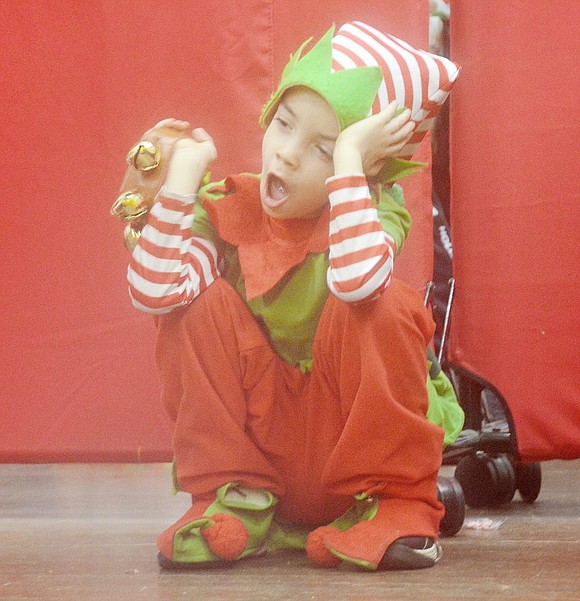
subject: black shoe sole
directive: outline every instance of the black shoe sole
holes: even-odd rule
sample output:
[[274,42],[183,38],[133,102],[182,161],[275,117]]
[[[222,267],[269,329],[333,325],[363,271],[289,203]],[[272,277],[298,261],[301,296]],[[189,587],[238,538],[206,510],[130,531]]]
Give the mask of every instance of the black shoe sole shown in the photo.
[[378,566],[377,570],[408,570],[421,569],[433,567],[436,562],[439,558],[439,553],[437,559],[433,559],[420,554],[418,550],[401,543],[395,542],[388,549],[381,560]]

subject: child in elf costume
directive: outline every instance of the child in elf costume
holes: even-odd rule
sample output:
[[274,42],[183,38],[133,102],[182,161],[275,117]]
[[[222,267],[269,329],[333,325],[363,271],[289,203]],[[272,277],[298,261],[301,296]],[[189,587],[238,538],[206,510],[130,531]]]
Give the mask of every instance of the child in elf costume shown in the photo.
[[[263,110],[262,174],[242,174],[202,186],[203,175],[217,154],[212,139],[204,130],[170,118],[159,123],[130,155],[134,166],[154,170],[156,147],[173,137],[154,202],[132,252],[128,274],[132,302],[137,308],[156,315],[157,337],[156,355],[165,405],[174,422],[174,469],[177,488],[192,495],[192,508],[158,538],[159,562],[164,568],[191,568],[217,562],[230,562],[282,548],[304,548],[313,561],[328,568],[343,563],[371,570],[431,567],[439,558],[438,528],[443,513],[436,484],[445,434],[448,442],[460,431],[463,417],[446,381],[429,381],[430,390],[442,393],[445,402],[429,407],[427,349],[435,326],[416,291],[392,277],[394,258],[405,240],[411,222],[395,182],[414,165],[397,159],[413,142],[415,125],[410,111],[379,97],[386,69],[359,50],[367,39],[380,46],[386,38],[363,23],[350,23],[334,34],[334,27],[303,57],[304,44],[286,66],[279,86]],[[352,36],[360,36],[354,51],[347,48]]]

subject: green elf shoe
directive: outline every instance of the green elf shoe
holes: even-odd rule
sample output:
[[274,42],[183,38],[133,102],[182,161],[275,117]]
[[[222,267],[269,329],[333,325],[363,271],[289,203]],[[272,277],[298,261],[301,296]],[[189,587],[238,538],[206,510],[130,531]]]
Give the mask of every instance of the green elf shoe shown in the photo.
[[234,483],[229,483],[217,490],[215,497],[208,499],[197,499],[184,516],[159,536],[156,542],[159,550],[158,560],[161,567],[167,569],[188,569],[210,565],[214,565],[218,562],[230,562],[265,552],[267,545],[277,499],[267,490],[246,488]]
[[355,496],[355,503],[345,514],[327,526],[316,528],[308,537],[306,549],[309,558],[323,567],[336,567],[342,564],[367,570],[414,569],[430,567],[440,558],[441,550],[435,538],[438,518],[434,518],[421,501],[370,496],[366,492]]
[[277,519],[274,519],[271,530],[267,548],[268,553],[280,551],[303,551],[306,549],[307,539],[311,531],[311,529]]

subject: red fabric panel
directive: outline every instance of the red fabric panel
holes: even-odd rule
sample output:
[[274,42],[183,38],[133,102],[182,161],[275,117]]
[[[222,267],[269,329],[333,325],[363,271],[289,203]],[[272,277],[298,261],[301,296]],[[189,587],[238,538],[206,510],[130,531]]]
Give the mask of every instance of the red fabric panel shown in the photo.
[[580,457],[579,328],[578,305],[580,285],[578,232],[580,224],[578,165],[580,161],[577,57],[580,52],[578,29],[580,5],[573,0],[556,0],[538,12],[523,0],[503,3],[452,1],[452,58],[464,67],[452,97],[451,130],[452,229],[457,290],[449,358],[493,384],[505,398],[515,421],[516,436],[520,453],[525,460]]
[[[379,17],[375,1],[353,3],[342,0],[313,10],[311,1],[235,0],[227,3],[171,1],[156,4],[120,0],[91,3],[54,3],[27,0],[1,3],[0,20],[7,25],[0,40],[4,62],[0,72],[2,145],[0,151],[4,207],[0,214],[0,255],[2,259],[1,330],[4,343],[0,368],[0,461],[169,460],[171,429],[159,402],[159,388],[153,360],[154,329],[151,318],[131,308],[125,282],[127,256],[121,244],[122,224],[108,215],[126,167],[122,158],[141,133],[163,117],[175,116],[205,127],[215,138],[219,154],[213,173],[216,178],[235,171],[259,169],[260,137],[258,115],[291,51],[308,35],[319,36],[334,19],[338,23],[358,17],[424,47],[427,41],[427,8],[422,0],[393,0],[382,3]],[[429,212],[423,202],[429,198],[429,180],[422,174],[407,186],[418,224]],[[430,250],[409,269],[408,279],[421,285],[430,275]],[[420,253],[429,243],[417,240]]]

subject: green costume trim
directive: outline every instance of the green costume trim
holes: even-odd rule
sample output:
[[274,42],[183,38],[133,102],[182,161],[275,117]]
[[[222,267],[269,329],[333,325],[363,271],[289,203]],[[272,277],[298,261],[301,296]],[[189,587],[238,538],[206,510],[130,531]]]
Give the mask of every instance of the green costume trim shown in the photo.
[[260,491],[268,500],[266,507],[258,507],[254,505],[226,499],[227,493],[239,485],[235,483],[228,483],[217,490],[216,499],[207,509],[204,513],[204,517],[193,521],[180,528],[174,535],[173,554],[172,561],[187,563],[200,563],[220,561],[211,551],[202,536],[200,530],[213,524],[212,515],[220,513],[234,516],[242,522],[249,535],[247,546],[238,559],[263,551],[267,542],[277,500],[269,491],[261,489]]
[[[278,354],[287,362],[297,364],[304,373],[310,372],[313,366],[312,351],[313,333],[316,329],[329,294],[326,279],[328,260],[324,254],[309,254],[297,270],[281,280],[273,289],[264,295],[247,301],[252,313],[265,323]],[[297,303],[296,299],[304,295],[305,290],[309,293],[311,302]]]
[[[268,544],[268,552],[272,552],[284,550],[305,550],[308,536],[312,530],[288,523],[274,520],[271,531],[271,537]],[[378,511],[379,498],[371,497],[366,493],[355,494],[355,503],[341,516],[328,525],[342,531],[348,530],[358,523],[373,519]],[[341,559],[367,568],[374,569],[372,565],[365,561],[343,556],[332,549],[330,552]]]
[[370,520],[374,518],[378,510],[379,502],[379,498],[371,496],[367,493],[363,492],[354,496],[355,502],[345,513],[330,524],[328,525],[341,531],[348,530],[358,523]]
[[[350,529],[357,524],[363,522],[371,520],[376,516],[379,506],[379,497],[370,496],[365,491],[354,496],[355,500],[354,504],[341,516],[330,524],[328,526],[344,532]],[[358,558],[354,558],[343,554],[331,548],[327,548],[329,552],[336,557],[349,564],[352,564],[370,570],[376,570],[376,565],[368,561]]]
[[462,430],[465,419],[464,411],[459,404],[452,384],[447,376],[440,366],[430,346],[428,352],[428,366],[427,387],[429,398],[429,405],[426,418],[430,421],[444,429],[444,447],[454,443]]
[[268,553],[272,552],[288,550],[305,550],[308,536],[312,532],[310,528],[303,527],[287,522],[275,519],[272,524],[267,549]]
[[423,162],[407,160],[393,157],[389,157],[382,168],[376,176],[376,180],[384,184],[392,183],[418,172],[426,166],[427,164]]

